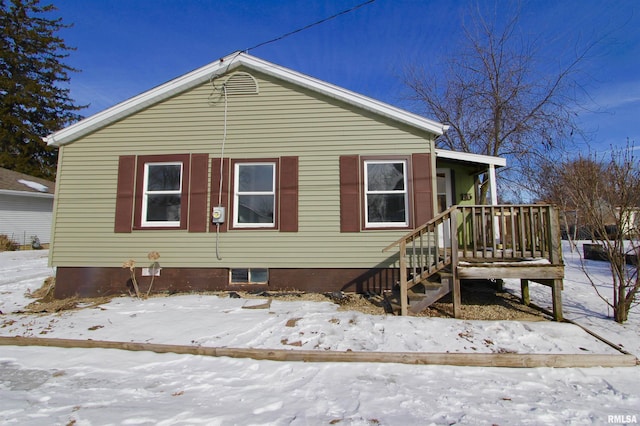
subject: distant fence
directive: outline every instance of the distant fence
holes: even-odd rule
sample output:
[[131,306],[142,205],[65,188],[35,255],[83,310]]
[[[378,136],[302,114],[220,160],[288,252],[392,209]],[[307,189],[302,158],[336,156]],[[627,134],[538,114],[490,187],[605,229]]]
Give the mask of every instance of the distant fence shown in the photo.
[[42,243],[38,235],[30,233],[26,231],[21,235],[17,235],[13,233],[10,235],[0,233],[0,251],[30,250],[35,249],[44,249],[49,247],[49,243]]

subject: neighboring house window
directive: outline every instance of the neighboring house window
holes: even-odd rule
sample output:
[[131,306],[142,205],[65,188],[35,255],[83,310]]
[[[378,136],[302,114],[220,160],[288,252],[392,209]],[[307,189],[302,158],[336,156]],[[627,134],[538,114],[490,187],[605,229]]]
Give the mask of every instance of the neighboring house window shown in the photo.
[[408,195],[407,168],[407,160],[369,160],[364,162],[364,187],[365,227],[369,228],[380,227],[407,227],[409,223],[408,211],[409,199]]
[[265,227],[272,228],[276,226],[276,162],[236,162],[234,169],[234,227],[241,228],[248,228]]
[[154,226],[163,227],[179,227],[181,222],[182,185],[183,167],[182,162],[168,162],[166,163],[146,163],[144,166],[144,178],[142,202],[142,214],[141,225],[144,227]]

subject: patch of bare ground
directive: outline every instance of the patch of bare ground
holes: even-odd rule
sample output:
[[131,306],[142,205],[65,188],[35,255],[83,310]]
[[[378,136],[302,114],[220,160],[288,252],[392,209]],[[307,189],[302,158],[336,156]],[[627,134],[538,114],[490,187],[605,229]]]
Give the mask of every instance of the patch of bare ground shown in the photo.
[[[522,304],[520,298],[510,293],[500,290],[494,283],[488,282],[465,283],[461,286],[462,296],[461,319],[474,320],[509,320],[538,321],[551,319],[548,315]],[[312,293],[297,291],[263,291],[257,292],[235,291],[217,291],[205,293],[223,297],[248,299],[269,298],[274,300],[289,301],[335,302],[341,311],[356,311],[367,314],[376,315],[392,314],[391,307],[380,294],[360,294],[344,292]],[[55,299],[53,295],[55,286],[55,279],[49,276],[40,289],[26,294],[36,300],[26,307],[26,313],[49,313],[98,306],[109,302],[116,295],[94,298],[79,298]],[[453,318],[451,295],[447,295],[416,316]],[[150,297],[170,297],[170,294],[157,294]]]
[[[523,304],[520,298],[508,292],[498,289],[490,283],[476,283],[467,285],[461,284],[461,296],[462,302],[460,319],[473,320],[501,320],[534,321],[552,320],[550,316],[538,310]],[[418,316],[453,318],[453,308],[451,295],[447,295],[422,312]]]
[[[534,321],[551,320],[550,316],[536,309],[523,305],[520,298],[508,292],[499,289],[495,283],[486,281],[482,282],[463,283],[461,287],[462,306],[460,319],[475,320],[509,320]],[[382,296],[373,294],[361,294],[342,292],[320,293],[311,293],[291,291],[287,292],[270,291],[266,292],[241,292],[217,292],[216,294],[221,297],[260,298],[269,297],[275,300],[296,301],[332,302],[339,305],[339,310],[346,311],[356,311],[367,314],[378,315],[391,314],[391,308]],[[451,295],[447,295],[416,316],[453,318],[453,309]]]

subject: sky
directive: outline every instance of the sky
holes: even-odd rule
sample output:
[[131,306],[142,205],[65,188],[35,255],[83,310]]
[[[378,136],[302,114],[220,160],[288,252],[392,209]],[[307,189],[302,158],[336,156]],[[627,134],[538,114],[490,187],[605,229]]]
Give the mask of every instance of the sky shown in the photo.
[[[82,71],[71,75],[70,88],[72,98],[79,104],[90,104],[83,114],[89,116],[238,50],[242,50],[260,58],[413,112],[422,113],[408,98],[411,93],[403,81],[404,70],[414,65],[437,70],[453,53],[462,33],[462,21],[475,6],[488,11],[497,7],[499,19],[513,2],[472,0],[377,0],[328,21],[274,42],[252,49],[260,44],[362,4],[365,0],[85,0],[51,0],[58,9],[56,14],[73,27],[59,33],[69,45],[76,48],[67,59],[66,63]],[[628,138],[640,146],[640,4],[637,0],[522,0],[519,36],[535,45],[540,62],[542,78],[572,58],[575,52],[596,41],[574,76],[580,88],[576,93],[582,106],[574,111],[592,150],[600,151],[625,146]],[[576,134],[576,143],[582,143]]]

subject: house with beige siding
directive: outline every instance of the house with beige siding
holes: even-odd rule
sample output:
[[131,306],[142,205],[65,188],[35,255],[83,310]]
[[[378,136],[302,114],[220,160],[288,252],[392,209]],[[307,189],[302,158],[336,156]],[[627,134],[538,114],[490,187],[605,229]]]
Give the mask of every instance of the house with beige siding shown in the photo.
[[[445,125],[244,53],[235,53],[150,90],[48,136],[45,141],[60,149],[49,264],[57,268],[56,297],[101,295],[125,292],[131,272],[122,263],[133,258],[137,266],[138,281],[143,290],[154,275],[154,291],[190,291],[247,289],[378,292],[392,288],[400,278],[399,252],[382,251],[385,247],[429,221],[453,205],[475,204],[478,176],[485,174],[495,179],[495,168],[506,165],[504,159],[435,149],[435,139],[446,131]],[[146,255],[158,251],[160,268],[146,268],[151,264]]]

